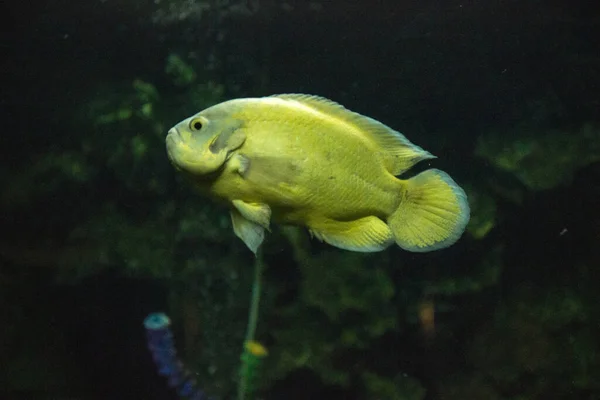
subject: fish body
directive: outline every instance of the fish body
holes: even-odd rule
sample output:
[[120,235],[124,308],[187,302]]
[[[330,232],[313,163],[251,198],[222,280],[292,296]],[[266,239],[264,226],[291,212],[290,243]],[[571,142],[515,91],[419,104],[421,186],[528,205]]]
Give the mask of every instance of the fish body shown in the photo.
[[317,96],[289,94],[260,98],[235,99],[218,104],[182,121],[170,130],[166,140],[168,155],[175,167],[188,175],[198,188],[209,196],[223,201],[230,206],[234,231],[254,252],[262,242],[271,220],[281,223],[306,226],[314,236],[337,247],[357,251],[380,251],[395,243],[410,251],[428,251],[448,246],[460,237],[469,218],[469,209],[464,192],[447,174],[437,170],[428,170],[408,180],[401,180],[396,177],[421,160],[435,158],[430,153],[411,143],[401,134],[379,122],[348,110],[339,104]]
[[[245,174],[240,174],[238,164],[234,162],[228,164],[221,175],[211,184],[212,193],[222,198],[238,198],[253,202],[263,202],[270,205],[274,217],[281,222],[300,223],[323,214],[335,219],[352,220],[365,215],[387,216],[397,205],[396,191],[401,190],[400,182],[385,169],[382,163],[374,163],[379,149],[359,134],[349,135],[343,133],[346,127],[319,116],[301,114],[294,120],[294,115],[297,111],[293,104],[274,98],[267,98],[264,102],[240,101],[240,106],[244,111],[237,115],[246,121],[246,127],[250,132],[240,153],[251,162]],[[318,134],[306,134],[313,131]]]

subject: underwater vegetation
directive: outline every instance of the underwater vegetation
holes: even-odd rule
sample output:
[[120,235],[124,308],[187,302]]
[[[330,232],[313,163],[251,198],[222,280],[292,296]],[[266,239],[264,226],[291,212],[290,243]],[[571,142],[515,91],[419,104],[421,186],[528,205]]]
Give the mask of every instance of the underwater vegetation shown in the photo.
[[[557,382],[570,382],[582,391],[595,390],[597,359],[593,336],[585,331],[566,333],[565,326],[590,322],[589,300],[566,293],[562,304],[558,295],[545,294],[560,303],[553,305],[528,297],[510,297],[511,301],[490,309],[489,295],[496,291],[506,266],[506,241],[495,238],[493,246],[482,246],[508,218],[504,204],[517,206],[525,201],[527,190],[511,179],[499,187],[473,179],[465,184],[473,214],[464,239],[472,249],[463,266],[445,270],[434,267],[438,258],[429,258],[416,268],[404,268],[413,262],[395,251],[361,255],[317,246],[301,229],[275,228],[265,244],[264,296],[262,317],[256,335],[270,350],[258,376],[253,376],[254,366],[245,370],[257,393],[279,393],[298,375],[310,374],[312,383],[352,393],[358,398],[423,399],[430,389],[447,398],[500,398],[502,392],[510,391],[526,376],[556,376]],[[121,274],[163,280],[169,289],[170,316],[183,327],[179,362],[164,317],[152,316],[147,323],[150,346],[160,371],[184,398],[204,398],[206,392],[218,398],[233,396],[240,384],[240,353],[247,354],[241,365],[247,365],[257,358],[240,348],[246,324],[247,295],[253,281],[250,253],[232,237],[230,220],[221,208],[204,202],[165,164],[164,135],[173,117],[193,112],[224,100],[225,87],[208,79],[177,55],[170,55],[164,64],[167,83],[159,86],[139,78],[95,93],[81,108],[77,121],[93,121],[91,132],[71,147],[41,155],[29,167],[10,177],[13,190],[2,193],[3,207],[17,211],[41,198],[71,188],[98,187],[113,191],[112,199],[100,204],[86,216],[73,222],[62,243],[88,248],[73,260],[65,251],[53,260],[62,266],[61,281],[75,282],[117,265]],[[493,133],[481,136],[476,153],[532,189],[540,190],[567,184],[576,170],[596,161],[593,125],[587,124],[577,137],[590,138],[585,146],[556,132],[539,139],[518,134],[514,142]],[[425,355],[430,343],[446,343],[457,324],[475,324],[477,307],[456,302],[460,298],[483,303],[493,317],[470,335],[467,361],[478,373],[457,372],[433,388],[422,383],[424,371],[402,358],[411,351],[402,340],[416,341]],[[542,398],[548,389],[541,380],[524,388],[532,398]],[[562,149],[561,165],[550,163],[562,172],[547,172],[547,159],[559,156],[551,149]],[[23,257],[5,250],[4,256],[25,263]],[[512,354],[503,350],[506,340],[514,342]],[[570,360],[571,366],[556,369],[559,360]],[[46,176],[55,177],[41,185],[35,183]],[[459,307],[464,317],[453,320]]]
[[516,126],[510,129],[508,136],[505,132],[491,132],[480,137],[476,149],[476,155],[485,159],[498,168],[515,175],[527,188],[534,191],[545,190],[570,183],[576,171],[584,167],[600,161],[600,128],[591,123],[586,123],[579,127],[573,127],[571,132],[527,126]]
[[147,333],[148,347],[156,364],[159,374],[167,378],[169,386],[175,388],[180,396],[192,400],[197,400],[210,399],[197,385],[190,372],[186,370],[180,360],[178,359],[173,339],[173,335],[170,329],[170,320],[165,314],[159,313],[155,313],[150,315],[144,320],[144,325]]
[[[456,324],[474,324],[476,307],[461,305],[455,299],[468,298],[490,307],[488,297],[499,286],[506,262],[506,242],[494,238],[494,246],[482,246],[509,217],[503,204],[518,205],[525,201],[526,189],[510,179],[498,187],[472,179],[465,184],[473,214],[464,239],[472,249],[463,266],[445,270],[434,267],[438,258],[429,258],[416,268],[405,269],[412,261],[395,251],[363,255],[317,246],[298,228],[275,228],[266,243],[262,317],[255,335],[271,349],[256,377],[253,352],[243,348],[248,306],[246,298],[253,281],[250,252],[232,238],[231,221],[220,207],[203,202],[166,164],[164,137],[171,115],[184,115],[224,100],[225,87],[209,80],[174,53],[166,59],[165,76],[169,84],[158,85],[139,79],[96,92],[81,108],[78,121],[93,121],[91,132],[72,149],[57,150],[41,156],[21,173],[11,177],[13,190],[2,195],[3,207],[17,211],[42,197],[73,187],[96,186],[118,188],[110,200],[96,207],[88,216],[73,222],[62,243],[85,245],[90,251],[78,254],[76,262],[61,253],[55,261],[64,266],[60,280],[74,282],[117,265],[121,274],[163,280],[169,289],[169,313],[182,328],[180,360],[176,356],[167,316],[152,316],[146,322],[149,344],[160,372],[184,398],[233,397],[245,373],[256,393],[280,392],[295,375],[309,373],[316,384],[355,394],[356,398],[423,399],[430,389],[447,398],[497,398],[528,374],[543,376],[565,374],[582,391],[595,390],[597,359],[593,339],[585,330],[565,337],[564,328],[578,318],[581,324],[590,319],[584,298],[566,297],[564,303],[552,305],[521,296],[490,310],[493,320],[470,334],[467,362],[479,372],[473,375],[458,372],[432,389],[403,369],[428,376],[401,356],[416,350],[407,348],[403,340],[417,341],[424,355],[430,343],[445,343]],[[568,183],[567,177],[595,160],[593,125],[586,125],[580,133],[591,141],[581,146],[557,133],[540,138],[517,135],[514,143],[492,133],[481,136],[476,152],[532,189],[540,190]],[[559,174],[532,171],[547,171],[543,161],[556,155],[550,151],[561,148],[563,156]],[[541,381],[523,389],[536,399],[548,390]],[[559,359],[571,359],[572,367],[559,370],[554,369]],[[513,354],[503,351],[506,340],[515,342]],[[563,320],[546,326],[546,319],[564,315]],[[43,185],[33,184],[44,176],[55,176]],[[460,307],[465,318],[452,319]],[[512,145],[525,149],[521,153],[510,150]],[[19,261],[19,256],[6,251],[5,255]],[[550,177],[545,182],[533,177]]]
[[[14,162],[0,172],[4,231],[0,249],[0,302],[5,330],[0,331],[0,386],[14,392],[93,390],[95,381],[85,381],[74,357],[73,339],[59,329],[56,317],[34,296],[42,280],[62,288],[93,287],[94,280],[107,274],[162,289],[166,293],[163,308],[141,306],[137,314],[118,297],[114,305],[132,324],[116,328],[129,338],[118,350],[143,344],[145,334],[156,368],[150,377],[184,398],[296,398],[424,400],[597,398],[600,391],[599,305],[598,278],[600,227],[598,220],[600,124],[592,118],[561,119],[553,97],[527,92],[536,101],[508,123],[486,120],[475,127],[444,127],[427,134],[431,125],[417,126],[425,107],[438,111],[445,107],[432,101],[432,82],[411,81],[409,74],[427,65],[444,65],[441,49],[457,50],[445,41],[426,56],[403,57],[393,74],[407,74],[399,101],[396,89],[388,95],[356,78],[357,83],[339,90],[342,80],[308,76],[290,85],[270,72],[277,68],[282,76],[295,66],[276,57],[297,57],[310,66],[300,50],[289,48],[272,53],[263,35],[246,35],[264,27],[263,2],[215,1],[211,2],[161,1],[147,20],[164,29],[183,24],[181,42],[165,36],[160,63],[146,74],[143,67],[108,75],[87,85],[75,109],[61,112],[60,132],[45,143],[15,149]],[[466,193],[472,214],[462,239],[446,250],[416,256],[393,246],[379,253],[357,254],[322,244],[302,229],[274,224],[261,247],[263,264],[257,281],[254,255],[234,234],[228,210],[199,196],[170,165],[164,144],[168,129],[188,116],[230,99],[276,93],[290,88],[334,97],[393,126],[440,158],[421,162],[405,178],[410,178],[431,167],[447,170]],[[278,5],[272,15],[283,10],[287,15],[304,6],[308,15],[323,15],[329,5],[318,2]],[[421,34],[417,28],[403,27],[402,37],[446,35],[431,22],[432,28]],[[226,54],[253,43],[261,49],[254,60],[245,53]],[[348,49],[333,65],[366,60]],[[101,338],[91,346],[94,351],[116,345]],[[210,41],[195,36],[195,25],[210,32]],[[140,317],[157,308],[166,313],[149,315],[143,330]],[[236,35],[235,24],[223,29],[226,20],[247,28]],[[447,113],[452,114],[463,99],[453,99]],[[452,85],[438,89],[447,94],[459,91]],[[261,292],[260,317],[253,295]],[[80,313],[94,318],[96,308]],[[98,295],[111,299],[113,292],[108,290]],[[329,49],[314,59],[329,57]],[[494,69],[489,75],[507,77]],[[87,338],[97,337],[90,327]]]
[[[207,395],[198,386],[192,375],[183,365],[177,356],[173,340],[173,335],[170,329],[171,321],[164,313],[152,313],[143,321],[147,332],[148,346],[160,375],[167,377],[169,386],[175,388],[180,396],[192,400],[198,400],[207,399]],[[239,381],[237,395],[237,400],[252,399],[258,382],[258,373],[263,359],[268,353],[265,347],[255,340],[260,301],[262,274],[264,267],[264,262],[262,258],[262,251],[258,251],[254,264],[254,277],[248,319],[248,324],[241,357],[241,367],[239,373]]]

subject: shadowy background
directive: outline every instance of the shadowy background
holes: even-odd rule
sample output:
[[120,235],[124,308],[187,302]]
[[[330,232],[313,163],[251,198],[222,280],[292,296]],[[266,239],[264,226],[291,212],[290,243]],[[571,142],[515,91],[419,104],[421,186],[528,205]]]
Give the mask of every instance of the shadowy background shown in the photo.
[[199,197],[175,174],[166,157],[163,140],[170,126],[205,107],[230,98],[293,92],[322,95],[388,124],[440,158],[414,168],[411,174],[432,166],[446,170],[468,191],[473,217],[464,238],[450,249],[428,254],[410,254],[394,248],[380,254],[364,255],[338,251],[305,238],[293,241],[277,228],[266,243],[267,271],[259,337],[271,351],[257,385],[267,399],[600,399],[599,291],[600,239],[600,8],[595,2],[549,1],[319,1],[60,0],[4,3],[1,161],[0,228],[0,396],[9,399],[167,399],[176,397],[156,371],[146,347],[142,321],[148,313],[162,310],[172,316],[178,349],[203,388],[223,398],[233,398],[250,289],[252,258],[231,231],[226,211]]

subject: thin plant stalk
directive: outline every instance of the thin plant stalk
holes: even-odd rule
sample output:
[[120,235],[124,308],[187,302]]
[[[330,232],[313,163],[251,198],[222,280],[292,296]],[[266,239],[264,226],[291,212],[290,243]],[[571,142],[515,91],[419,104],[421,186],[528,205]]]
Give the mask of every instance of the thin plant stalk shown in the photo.
[[[261,290],[262,273],[264,266],[263,256],[261,247],[259,247],[256,253],[256,257],[254,261],[254,277],[252,289],[251,300],[249,311],[248,322],[244,346],[244,352],[245,350],[245,344],[254,341],[258,319]],[[238,388],[238,400],[244,400],[249,389],[248,374],[246,372],[244,366],[240,375],[240,380]]]

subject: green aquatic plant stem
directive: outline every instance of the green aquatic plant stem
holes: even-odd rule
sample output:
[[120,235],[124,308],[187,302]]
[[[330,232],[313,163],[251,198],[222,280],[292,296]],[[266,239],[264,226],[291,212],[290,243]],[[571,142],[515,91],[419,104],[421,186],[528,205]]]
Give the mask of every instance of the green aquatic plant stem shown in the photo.
[[259,308],[261,291],[262,273],[264,266],[263,254],[260,247],[257,251],[254,263],[254,278],[252,290],[251,304],[250,306],[248,323],[246,335],[246,342],[253,341],[255,336],[256,328],[258,320]]
[[[259,309],[261,289],[262,273],[264,267],[264,263],[262,249],[259,247],[256,253],[256,257],[254,261],[254,276],[247,328],[243,352],[246,353],[246,344],[254,341],[255,334],[258,320]],[[249,390],[249,374],[247,370],[248,367],[244,361],[244,357],[242,357],[242,367],[240,375],[240,380],[238,390],[238,400],[244,400]]]

